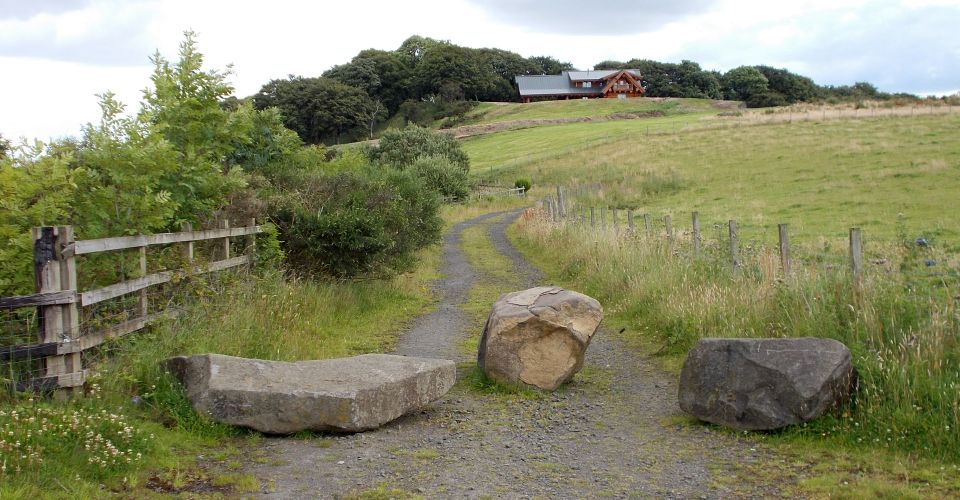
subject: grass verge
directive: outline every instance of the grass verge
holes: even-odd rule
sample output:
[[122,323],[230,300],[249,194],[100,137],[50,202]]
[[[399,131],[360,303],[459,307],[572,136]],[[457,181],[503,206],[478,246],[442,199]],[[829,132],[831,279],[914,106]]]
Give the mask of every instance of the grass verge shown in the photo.
[[[860,390],[848,405],[805,426],[797,426],[778,433],[757,435],[773,444],[793,446],[802,457],[842,457],[859,467],[871,469],[873,476],[858,492],[866,495],[872,486],[884,482],[883,488],[912,488],[910,481],[885,464],[901,463],[919,470],[955,469],[960,459],[960,433],[956,432],[960,417],[960,374],[956,369],[960,360],[960,320],[953,294],[936,289],[908,288],[887,276],[868,276],[860,287],[854,287],[847,273],[800,273],[785,282],[766,270],[762,258],[736,272],[722,260],[703,259],[695,261],[680,258],[667,246],[654,241],[636,241],[610,231],[586,232],[581,227],[552,225],[533,218],[511,230],[511,237],[528,258],[560,283],[597,298],[604,304],[607,326],[612,332],[622,329],[625,341],[647,352],[657,352],[667,368],[677,372],[687,350],[701,337],[772,337],[814,336],[838,339],[850,347],[860,376]],[[932,474],[926,489],[960,494],[956,484]],[[822,476],[815,476],[801,483],[806,492],[822,492]],[[876,455],[890,458],[879,465],[869,465]]]

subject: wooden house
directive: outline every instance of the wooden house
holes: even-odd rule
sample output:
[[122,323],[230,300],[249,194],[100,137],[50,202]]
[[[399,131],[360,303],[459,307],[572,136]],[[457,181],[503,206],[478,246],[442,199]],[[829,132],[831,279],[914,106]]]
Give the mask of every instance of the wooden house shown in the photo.
[[566,71],[558,75],[520,75],[515,77],[522,102],[528,102],[542,100],[559,100],[568,99],[641,97],[645,91],[640,83],[642,76],[638,70],[624,69],[622,70]]

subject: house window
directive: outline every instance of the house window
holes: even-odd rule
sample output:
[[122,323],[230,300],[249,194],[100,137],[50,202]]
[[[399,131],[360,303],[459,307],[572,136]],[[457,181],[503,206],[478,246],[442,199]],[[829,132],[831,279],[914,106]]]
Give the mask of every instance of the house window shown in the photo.
[[592,82],[586,81],[584,82],[583,83],[583,88],[591,88],[592,84]]

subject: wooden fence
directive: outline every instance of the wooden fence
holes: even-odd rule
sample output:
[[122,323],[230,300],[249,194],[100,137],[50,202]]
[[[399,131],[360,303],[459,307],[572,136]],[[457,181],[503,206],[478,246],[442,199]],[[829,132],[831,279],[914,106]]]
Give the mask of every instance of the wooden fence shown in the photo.
[[[33,228],[36,294],[0,298],[0,310],[37,307],[38,343],[0,346],[0,362],[11,362],[42,359],[41,373],[25,380],[10,380],[17,391],[34,390],[45,391],[80,387],[89,373],[83,366],[82,353],[111,339],[124,336],[141,329],[160,318],[175,315],[176,311],[168,310],[150,311],[148,289],[186,276],[219,271],[253,263],[255,259],[255,235],[263,229],[251,219],[248,226],[231,228],[227,221],[220,221],[216,229],[193,231],[191,225],[185,225],[182,232],[118,237],[88,240],[75,240],[73,226]],[[139,277],[85,291],[78,290],[77,257],[86,255],[139,248]],[[81,309],[131,294],[139,294],[135,315],[119,323],[95,329],[81,327]],[[175,270],[164,270],[147,274],[147,248],[151,246],[180,244],[185,267]],[[196,264],[194,258],[194,242],[215,240],[217,259],[203,265]],[[232,256],[230,238],[244,237],[246,243],[240,255]]]

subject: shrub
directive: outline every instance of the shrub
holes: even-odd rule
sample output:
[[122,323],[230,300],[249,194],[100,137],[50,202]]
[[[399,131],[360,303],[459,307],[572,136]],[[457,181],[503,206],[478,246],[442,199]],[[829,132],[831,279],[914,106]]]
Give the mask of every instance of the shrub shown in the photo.
[[376,172],[370,169],[325,174],[316,172],[304,174],[297,191],[279,202],[274,215],[290,266],[295,270],[309,274],[324,274],[339,277],[389,273],[404,269],[411,264],[414,251],[438,240],[441,229],[438,198],[411,174],[397,171]]
[[531,183],[529,179],[525,178],[519,178],[515,180],[514,187],[517,188],[524,188],[524,193],[529,192],[531,187]]
[[469,195],[469,183],[467,173],[463,170],[453,165],[444,157],[427,156],[418,158],[410,169],[411,173],[419,179],[427,189],[435,192],[445,200],[463,200]]
[[370,159],[375,163],[403,170],[410,167],[421,157],[441,157],[447,160],[452,165],[461,169],[465,172],[469,172],[469,159],[458,141],[450,135],[436,132],[417,126],[411,126],[403,129],[393,129],[384,133],[378,146],[369,150]]

